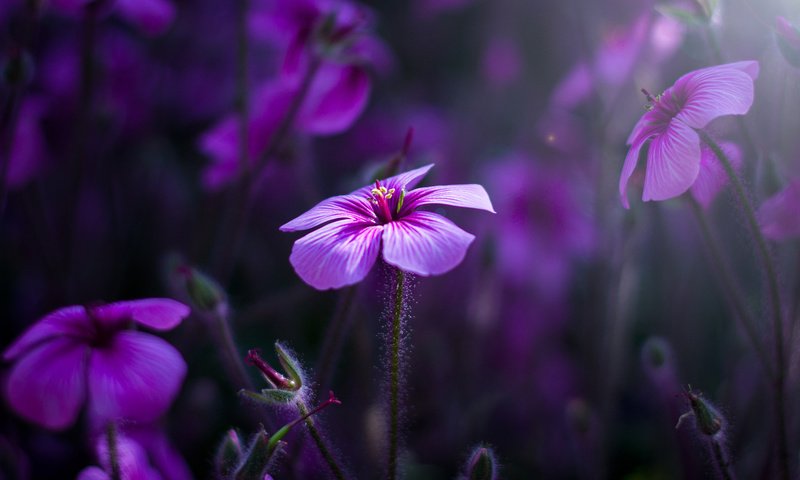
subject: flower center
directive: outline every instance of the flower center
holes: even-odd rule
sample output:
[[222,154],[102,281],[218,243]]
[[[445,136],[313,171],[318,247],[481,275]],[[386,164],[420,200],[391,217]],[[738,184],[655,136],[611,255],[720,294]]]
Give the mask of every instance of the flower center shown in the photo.
[[648,101],[648,102],[645,106],[645,110],[650,111],[654,109],[656,104],[661,100],[663,94],[660,94],[653,96],[650,92],[643,88],[641,88],[641,92],[644,94]]
[[390,223],[399,212],[402,207],[406,194],[406,189],[401,189],[399,196],[395,195],[396,188],[386,188],[379,180],[375,180],[375,187],[370,192],[370,196],[366,198],[372,203],[376,215],[381,223]]

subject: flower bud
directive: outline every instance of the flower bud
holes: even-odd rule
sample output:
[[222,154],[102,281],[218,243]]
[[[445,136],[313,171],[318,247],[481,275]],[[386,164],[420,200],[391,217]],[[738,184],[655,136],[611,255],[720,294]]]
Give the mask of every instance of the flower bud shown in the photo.
[[227,433],[218,447],[216,452],[214,461],[216,473],[219,478],[228,478],[233,472],[239,464],[242,456],[241,442],[238,433],[235,429],[230,429]]
[[187,293],[196,309],[207,312],[214,311],[221,305],[225,305],[226,299],[224,291],[220,285],[210,277],[194,268],[186,266],[181,266],[178,270],[185,280]]
[[800,68],[800,29],[783,17],[778,16],[776,19],[775,32],[777,44],[782,55],[787,62],[793,66]]
[[691,410],[680,417],[676,425],[676,429],[690,416],[694,416],[696,425],[699,432],[707,436],[713,436],[719,433],[723,427],[724,419],[714,406],[699,394],[695,394],[689,389],[685,394]]
[[496,458],[492,449],[485,446],[479,446],[474,449],[467,462],[465,468],[465,480],[496,480],[498,477],[497,470],[498,470]]
[[277,448],[273,448],[270,444],[269,438],[266,432],[262,428],[253,438],[247,452],[246,456],[244,460],[235,471],[233,478],[236,480],[249,480],[263,478],[270,463],[271,459]]

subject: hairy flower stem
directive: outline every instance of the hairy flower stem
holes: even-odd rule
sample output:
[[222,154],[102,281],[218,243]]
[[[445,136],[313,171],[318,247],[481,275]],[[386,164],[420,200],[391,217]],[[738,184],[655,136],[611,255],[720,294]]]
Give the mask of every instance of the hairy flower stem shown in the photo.
[[116,423],[112,421],[108,423],[106,430],[108,446],[109,464],[111,471],[111,480],[122,480],[121,468],[120,466],[118,446],[118,435]]
[[730,456],[726,451],[726,449],[719,439],[715,436],[710,438],[710,448],[711,446],[713,460],[722,479],[725,480],[735,480],[736,477],[731,465]]
[[775,350],[775,373],[772,378],[774,387],[774,407],[776,416],[778,459],[780,478],[787,480],[789,477],[785,403],[785,364],[782,311],[777,274],[767,243],[758,224],[754,210],[745,192],[744,187],[735,172],[730,161],[717,143],[704,130],[697,130],[700,137],[704,143],[710,147],[719,160],[730,180],[735,194],[744,214],[756,246],[767,280],[773,318],[773,323]]
[[693,197],[686,196],[700,228],[702,235],[707,247],[711,263],[716,273],[722,288],[726,293],[730,308],[734,311],[734,317],[738,319],[761,363],[769,378],[774,378],[773,367],[765,350],[759,339],[754,321],[743,302],[743,295],[730,266],[726,261],[717,238],[712,231],[703,209]]
[[399,438],[400,392],[400,347],[402,332],[403,296],[404,274],[402,270],[395,268],[396,273],[394,287],[394,303],[392,315],[390,357],[390,407],[389,446],[387,472],[387,479],[393,480],[397,478]]
[[242,177],[236,190],[231,210],[235,218],[231,230],[232,238],[223,244],[228,247],[222,250],[216,270],[217,276],[224,286],[228,283],[242,243],[246,235],[252,210],[255,191],[259,179],[270,158],[280,151],[290,132],[322,62],[321,58],[317,55],[313,55],[304,76],[299,90],[293,99],[285,115],[269,142],[261,158],[257,159],[256,165],[249,174]]
[[[342,469],[338,464],[333,455],[327,447],[319,431],[316,427],[311,417],[307,417],[304,422],[317,448],[327,464],[331,471],[331,474],[338,480],[345,480],[345,476]],[[301,416],[305,416],[308,415],[308,407],[301,399],[296,402],[297,409]]]

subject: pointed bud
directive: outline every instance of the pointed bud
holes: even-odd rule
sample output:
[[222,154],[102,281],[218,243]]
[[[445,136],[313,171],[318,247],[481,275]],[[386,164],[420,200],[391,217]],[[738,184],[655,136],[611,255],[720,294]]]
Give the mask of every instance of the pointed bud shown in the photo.
[[484,446],[480,446],[475,448],[469,458],[465,467],[465,480],[496,480],[498,477],[497,470],[498,470],[496,458],[492,449]]
[[778,16],[776,19],[775,31],[777,44],[782,55],[787,62],[793,66],[800,68],[800,29],[783,17]]
[[275,389],[283,390],[296,391],[301,387],[293,378],[287,378],[272,367],[261,357],[259,349],[250,349],[246,357],[246,362],[250,365],[254,366],[260,370],[264,379]]
[[278,448],[271,448],[268,435],[262,428],[253,438],[250,445],[244,460],[235,471],[233,478],[236,480],[250,480],[263,478],[269,465],[273,455]]
[[226,301],[226,296],[221,286],[209,276],[192,267],[186,266],[180,266],[177,271],[185,278],[187,292],[193,304],[197,310],[209,312],[217,310],[221,305],[225,305]]
[[215,469],[219,478],[228,478],[240,463],[242,456],[242,448],[239,436],[235,429],[230,429],[227,433],[218,447],[214,459]]
[[717,434],[722,430],[724,419],[716,408],[700,394],[696,394],[689,390],[684,393],[689,403],[691,410],[680,417],[676,426],[676,430],[690,416],[694,416],[697,428],[703,434],[709,436],[713,436]]
[[275,342],[275,348],[278,358],[278,359],[293,385],[293,390],[299,390],[303,385],[302,369],[300,368],[300,364],[289,349],[279,342]]

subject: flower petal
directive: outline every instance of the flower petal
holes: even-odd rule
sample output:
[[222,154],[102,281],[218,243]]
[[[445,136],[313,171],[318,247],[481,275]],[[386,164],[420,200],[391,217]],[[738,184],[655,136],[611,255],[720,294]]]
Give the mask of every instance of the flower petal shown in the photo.
[[673,119],[665,132],[653,138],[649,148],[642,200],[646,201],[651,200],[664,200],[678,196],[688,190],[698,176],[700,164],[700,141],[696,132],[689,126],[677,119]]
[[298,127],[307,133],[321,135],[329,135],[342,132],[350,127],[361,114],[366,106],[370,94],[371,86],[370,80],[366,72],[359,66],[324,65],[319,71],[311,87],[308,98],[304,101],[298,120]]
[[475,237],[461,229],[448,219],[432,212],[416,211],[398,220],[385,225],[383,240],[383,257],[386,262],[408,272],[424,276],[442,274],[457,266],[463,260],[467,249]]
[[7,398],[12,408],[24,418],[50,429],[63,429],[73,424],[85,399],[86,360],[89,349],[87,345],[68,339],[58,338],[47,342],[37,347],[19,360],[11,371],[6,388]]
[[623,166],[619,182],[619,188],[620,200],[626,210],[630,208],[629,201],[627,197],[627,185],[629,180],[636,168],[639,158],[641,150],[644,145],[649,138],[640,138],[634,142],[626,156]]
[[91,326],[85,308],[80,306],[65,307],[48,314],[33,325],[12,344],[6,350],[3,355],[4,360],[8,361],[13,360],[26,351],[51,338],[66,336],[84,338],[91,335]]
[[434,204],[485,210],[495,214],[490,198],[482,185],[472,184],[467,185],[451,185],[424,187],[412,190],[405,196],[403,208],[401,212],[401,216],[406,212],[411,212],[424,205],[430,205]]
[[[123,479],[136,480],[156,480],[162,477],[151,467],[144,449],[140,444],[125,435],[119,434],[116,440],[117,454],[118,465]],[[109,452],[109,448],[107,435],[103,434],[98,438],[96,446],[96,451],[99,462],[106,471],[112,471]]]
[[379,251],[381,235],[385,226],[354,222],[351,218],[330,223],[296,241],[289,259],[298,275],[308,284],[319,290],[341,287],[357,283],[365,277],[375,262]]
[[152,421],[166,411],[180,388],[186,372],[186,364],[178,351],[163,339],[144,333],[132,331],[124,331],[116,334],[107,347],[93,350],[89,363],[88,374],[92,413],[99,421],[124,418],[136,421]]
[[100,468],[95,466],[91,466],[84,469],[78,474],[77,480],[111,480],[110,475]]
[[703,128],[711,121],[718,117],[726,115],[741,115],[747,113],[752,104],[754,96],[754,77],[758,71],[758,62],[739,62],[735,64],[722,65],[699,70],[689,73],[680,78],[671,89],[673,95],[677,97],[681,96],[686,99],[676,117],[691,127],[696,128]]
[[[691,194],[706,210],[711,204],[718,193],[729,181],[727,174],[716,156],[710,148],[704,145],[701,148],[701,154],[700,169],[697,177],[691,188]],[[720,142],[719,145],[731,161],[733,167],[737,170],[741,167],[741,151],[737,145],[729,142]]]
[[360,196],[352,194],[332,197],[321,202],[293,220],[281,226],[280,230],[286,232],[307,230],[334,220],[348,219],[355,222],[374,223],[376,219],[374,212],[366,198],[368,193],[364,193]]
[[175,327],[192,312],[188,306],[174,300],[165,298],[153,298],[147,299],[118,302],[91,307],[93,316],[110,325],[122,325],[127,320],[133,320],[140,324],[156,330],[169,330]]

